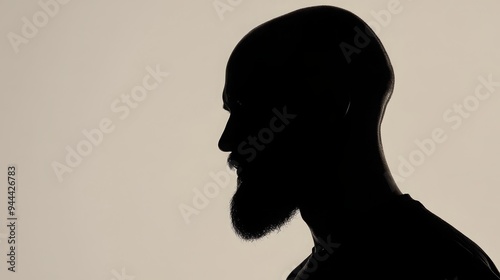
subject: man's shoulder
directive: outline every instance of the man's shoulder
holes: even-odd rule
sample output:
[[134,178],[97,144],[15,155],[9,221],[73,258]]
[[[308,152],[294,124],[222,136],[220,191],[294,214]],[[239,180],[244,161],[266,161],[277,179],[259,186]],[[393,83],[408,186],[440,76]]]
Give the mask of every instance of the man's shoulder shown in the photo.
[[[408,194],[394,205],[394,209],[389,209],[392,214],[387,213],[387,220],[381,223],[383,230],[374,235],[384,242],[386,253],[383,255],[389,255],[391,260],[403,267],[425,270],[427,266],[430,270],[441,270],[450,277],[462,276],[458,279],[483,279],[477,277],[483,274],[484,279],[500,279],[500,274],[495,265],[483,249],[476,243],[455,227],[428,209],[419,201],[412,199]],[[451,272],[456,272],[455,276]]]
[[500,274],[494,264],[485,252],[474,242],[449,223],[430,211],[420,202],[412,199],[409,195],[405,195],[373,214],[366,223],[361,223],[351,229],[347,234],[348,238],[327,256],[323,253],[312,254],[301,263],[290,275],[290,279],[307,279],[311,280],[334,276],[338,279],[363,279],[367,278],[400,279],[478,280],[500,280]]
[[[491,279],[500,280],[500,274],[494,264],[485,252],[473,241],[453,226],[429,210],[421,203],[406,195],[377,212],[371,217],[369,222],[354,228],[349,234],[350,238],[336,250],[328,261],[333,269],[340,270],[340,267],[345,267],[345,274],[356,273],[361,277],[375,275],[389,279],[453,279],[457,277],[462,280],[471,279]],[[370,271],[369,275],[364,275],[365,271]]]

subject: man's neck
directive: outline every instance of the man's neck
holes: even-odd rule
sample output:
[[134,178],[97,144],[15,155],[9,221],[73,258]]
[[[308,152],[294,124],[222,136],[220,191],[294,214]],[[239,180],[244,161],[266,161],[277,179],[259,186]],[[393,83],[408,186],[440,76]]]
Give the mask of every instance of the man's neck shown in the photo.
[[[322,157],[335,160],[338,164],[315,166],[316,174],[324,174],[324,176],[308,176],[308,181],[300,199],[299,208],[301,215],[313,234],[313,239],[317,244],[319,238],[329,238],[335,242],[341,243],[347,227],[359,217],[391,199],[402,194],[391,175],[383,152],[380,134],[380,125],[361,126],[366,120],[358,121],[352,118],[346,118],[342,124],[338,134],[345,136],[340,138],[322,138],[326,143],[320,142],[318,146],[333,147],[332,149],[324,151]],[[316,161],[312,158],[311,163]]]
[[[393,197],[403,195],[390,176],[386,176],[389,173],[377,175],[371,174],[360,175],[357,179],[353,179],[349,184],[341,182],[345,180],[331,183],[338,186],[329,188],[325,186],[321,188],[325,192],[317,194],[313,197],[306,198],[304,203],[299,207],[301,216],[310,229],[314,241],[315,247],[320,248],[325,244],[340,243],[344,241],[346,233],[351,225],[366,222],[360,217],[364,217],[373,210],[390,201]],[[344,187],[337,187],[340,185]]]

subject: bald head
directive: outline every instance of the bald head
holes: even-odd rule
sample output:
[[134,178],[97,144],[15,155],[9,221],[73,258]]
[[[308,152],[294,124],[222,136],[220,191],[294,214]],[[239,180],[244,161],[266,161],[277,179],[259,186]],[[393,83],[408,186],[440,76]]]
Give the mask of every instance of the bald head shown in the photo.
[[301,111],[310,108],[316,111],[325,110],[331,114],[343,115],[350,101],[351,110],[371,118],[381,114],[390,96],[393,84],[393,74],[392,67],[381,42],[365,22],[349,11],[331,6],[316,6],[297,10],[263,23],[252,30],[238,43],[231,55],[227,65],[225,91],[226,97],[251,106],[256,103],[276,106],[285,102],[300,105]]

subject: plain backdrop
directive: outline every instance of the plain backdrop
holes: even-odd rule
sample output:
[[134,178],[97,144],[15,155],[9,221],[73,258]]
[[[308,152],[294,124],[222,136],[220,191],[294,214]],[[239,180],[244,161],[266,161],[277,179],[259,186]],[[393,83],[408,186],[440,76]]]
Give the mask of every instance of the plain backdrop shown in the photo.
[[[500,2],[492,0],[472,1],[391,0],[373,1],[267,1],[260,0],[176,1],[145,0],[138,1],[13,1],[1,0],[0,5],[1,33],[4,39],[0,42],[0,279],[93,280],[219,279],[264,280],[282,279],[310,253],[312,242],[308,229],[298,216],[278,233],[252,243],[240,241],[230,227],[228,205],[235,188],[235,175],[226,168],[227,153],[218,151],[217,142],[229,115],[222,109],[221,93],[227,59],[235,45],[248,31],[265,21],[302,7],[323,4],[334,5],[350,10],[368,22],[376,30],[390,57],[395,71],[396,85],[382,124],[382,138],[386,157],[402,191],[409,194],[476,242],[500,265],[500,203],[499,175],[500,135],[500,38],[498,34]],[[13,163],[17,169],[16,217],[16,273],[8,271],[7,184],[7,169]]]

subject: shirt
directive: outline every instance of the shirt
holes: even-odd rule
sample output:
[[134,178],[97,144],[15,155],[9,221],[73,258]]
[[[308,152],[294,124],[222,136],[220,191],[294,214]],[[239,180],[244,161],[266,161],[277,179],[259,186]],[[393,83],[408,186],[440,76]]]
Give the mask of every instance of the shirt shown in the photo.
[[288,275],[287,280],[325,280],[362,279],[435,280],[500,280],[500,273],[488,255],[474,242],[454,227],[427,209],[424,205],[407,194],[402,194],[366,213],[362,219],[357,219],[351,223],[347,230],[346,238],[339,244],[327,243],[323,250],[317,251],[313,248],[312,253],[295,269]]

